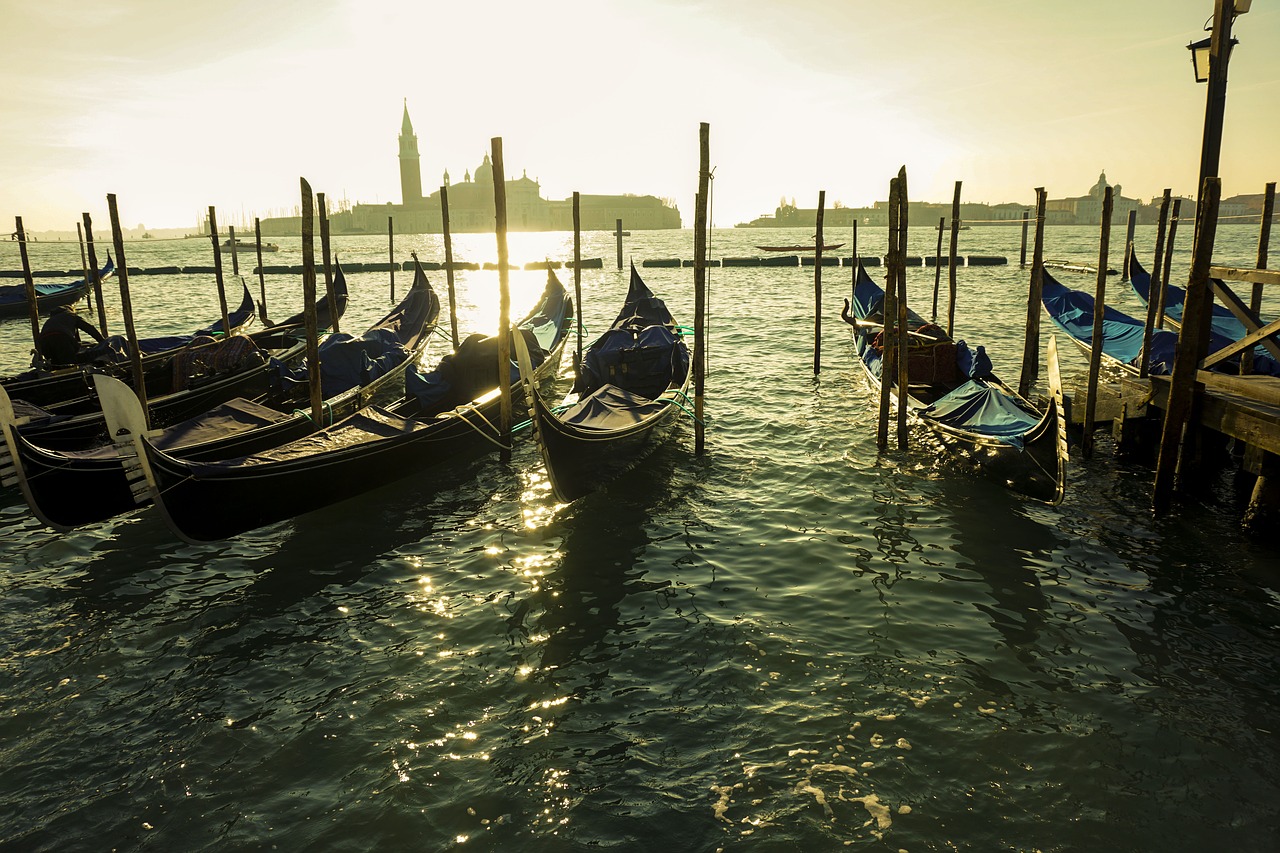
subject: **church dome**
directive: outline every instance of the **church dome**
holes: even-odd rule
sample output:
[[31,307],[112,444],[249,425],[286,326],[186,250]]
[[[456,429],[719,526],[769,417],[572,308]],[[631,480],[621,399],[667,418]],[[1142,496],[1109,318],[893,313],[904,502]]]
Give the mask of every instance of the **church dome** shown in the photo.
[[474,178],[475,182],[480,183],[493,183],[492,166],[490,156],[486,153],[482,164],[475,169]]

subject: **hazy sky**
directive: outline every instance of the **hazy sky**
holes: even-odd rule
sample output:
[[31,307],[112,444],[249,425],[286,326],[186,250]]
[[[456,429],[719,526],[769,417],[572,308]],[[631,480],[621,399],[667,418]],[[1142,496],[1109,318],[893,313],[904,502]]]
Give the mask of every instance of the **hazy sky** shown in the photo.
[[[691,227],[697,179],[699,122],[710,122],[715,224],[725,227],[772,211],[782,196],[812,208],[823,189],[829,204],[864,205],[886,197],[889,179],[905,164],[911,199],[949,202],[957,179],[966,201],[1032,203],[1037,185],[1054,197],[1084,194],[1102,171],[1130,197],[1151,198],[1165,187],[1194,196],[1207,87],[1194,83],[1186,43],[1202,36],[1213,0],[920,0],[889,3],[870,0],[563,0],[462,2],[359,0],[176,2],[169,0],[0,0],[0,213],[34,230],[70,230],[86,209],[104,227],[107,193],[117,194],[123,224],[191,228],[210,204],[224,223],[296,206],[299,175],[334,200],[400,202],[396,140],[406,99],[419,140],[424,193],[436,189],[446,168],[455,183],[482,161],[492,137],[501,136],[508,175],[538,178],[545,198],[564,199],[574,192],[651,194],[674,199]],[[1280,3],[1260,0],[1234,24],[1240,43],[1232,59],[1221,172],[1224,196],[1256,192],[1280,176]]]

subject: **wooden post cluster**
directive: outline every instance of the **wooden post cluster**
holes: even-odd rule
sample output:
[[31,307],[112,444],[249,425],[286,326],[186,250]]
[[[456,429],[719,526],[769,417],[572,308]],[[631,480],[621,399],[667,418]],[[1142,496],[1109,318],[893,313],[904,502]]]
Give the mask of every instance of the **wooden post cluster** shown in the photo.
[[1035,189],[1037,199],[1036,216],[1036,225],[1027,309],[1023,359],[1018,389],[1023,398],[1029,396],[1032,386],[1038,378],[1039,368],[1039,337],[1043,284],[1043,250],[1047,197],[1045,187]]
[[1108,265],[1109,243],[1113,210],[1113,189],[1108,185],[1104,191],[1099,252],[1090,353],[1082,442],[1082,454],[1085,459],[1091,458],[1093,447],[1093,434],[1097,408],[1097,388],[1102,356],[1103,326],[1105,313],[1106,283]]
[[1217,215],[1222,183],[1214,176],[1205,179],[1201,192],[1191,270],[1163,425],[1153,491],[1153,507],[1158,516],[1169,509],[1184,445],[1184,432],[1190,423],[1196,388],[1196,378],[1207,343],[1207,319],[1204,315],[1210,313],[1209,272],[1216,235]]

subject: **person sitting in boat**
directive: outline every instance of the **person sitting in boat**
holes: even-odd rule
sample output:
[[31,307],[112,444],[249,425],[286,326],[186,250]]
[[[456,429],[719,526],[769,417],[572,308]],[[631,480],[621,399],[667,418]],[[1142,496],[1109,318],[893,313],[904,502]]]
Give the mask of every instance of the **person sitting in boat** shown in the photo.
[[105,338],[96,328],[68,306],[57,306],[41,330],[38,340],[38,352],[50,365],[70,365],[79,363],[81,351],[81,341],[79,332],[83,331],[100,344]]

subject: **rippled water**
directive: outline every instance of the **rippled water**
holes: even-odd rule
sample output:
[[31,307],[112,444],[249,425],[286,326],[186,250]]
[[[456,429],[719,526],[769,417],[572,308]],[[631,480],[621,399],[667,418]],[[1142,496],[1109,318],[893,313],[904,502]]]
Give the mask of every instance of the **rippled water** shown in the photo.
[[[13,850],[130,849],[831,850],[1269,850],[1280,830],[1280,606],[1275,545],[1241,536],[1235,478],[1225,472],[1208,498],[1152,519],[1149,469],[1112,459],[1105,435],[1093,460],[1073,458],[1065,504],[1049,509],[952,470],[929,449],[876,453],[874,411],[838,313],[849,270],[824,268],[823,371],[813,378],[813,268],[712,270],[707,455],[695,458],[688,426],[628,480],[568,507],[556,505],[532,447],[522,443],[507,466],[495,458],[439,469],[226,544],[181,545],[150,509],[63,537],[41,527],[11,495],[0,511],[0,839]],[[1007,255],[1010,266],[959,269],[958,335],[985,344],[1006,376],[1017,377],[1028,275],[1017,267],[1020,228],[964,231],[961,252]],[[218,316],[210,276],[136,277],[131,281],[142,333],[188,330]],[[604,257],[607,269],[583,271],[587,329],[602,330],[626,290],[609,234],[586,235],[586,257]],[[495,272],[458,275],[463,332],[494,324]],[[348,331],[375,320],[389,305],[387,273],[352,273]],[[207,241],[129,243],[130,266],[210,262]],[[634,233],[626,247],[633,258],[692,257],[691,232]],[[754,255],[753,245],[806,240],[805,232],[716,231],[713,256]],[[681,318],[693,319],[690,269],[641,270]],[[1051,228],[1047,255],[1096,263],[1094,229]],[[514,262],[569,256],[572,235],[511,235]],[[1257,227],[1220,228],[1218,261],[1253,265]],[[10,373],[26,361],[26,323],[0,324],[0,369]],[[40,268],[79,268],[73,245],[34,244],[33,263]],[[336,237],[347,261],[383,259],[385,240]],[[296,310],[298,283],[279,275],[267,283],[276,316]],[[439,237],[397,237],[397,256],[440,260]],[[516,314],[536,296],[544,273],[514,273]],[[459,238],[462,259],[494,260],[493,236]],[[913,305],[927,306],[933,271],[910,271]],[[915,254],[932,254],[936,232],[921,227],[910,234]],[[1064,372],[1079,372],[1086,361],[1063,342]],[[884,250],[880,230],[860,236],[865,254]],[[1185,226],[1175,278],[1185,278],[1190,239]],[[15,245],[0,242],[0,268],[17,267]],[[298,242],[283,239],[279,262],[298,262]],[[1139,249],[1150,258],[1154,228],[1139,228]]]

